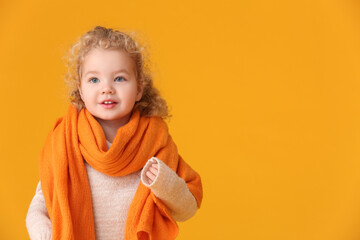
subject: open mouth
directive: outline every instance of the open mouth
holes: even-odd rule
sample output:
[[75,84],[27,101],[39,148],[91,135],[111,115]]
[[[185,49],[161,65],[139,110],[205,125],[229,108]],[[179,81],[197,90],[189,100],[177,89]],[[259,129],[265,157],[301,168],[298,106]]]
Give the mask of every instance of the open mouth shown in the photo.
[[101,103],[107,105],[115,104],[118,102],[110,101],[105,101]]
[[117,102],[110,100],[106,100],[101,103],[101,104],[104,108],[109,109],[114,107],[117,103]]

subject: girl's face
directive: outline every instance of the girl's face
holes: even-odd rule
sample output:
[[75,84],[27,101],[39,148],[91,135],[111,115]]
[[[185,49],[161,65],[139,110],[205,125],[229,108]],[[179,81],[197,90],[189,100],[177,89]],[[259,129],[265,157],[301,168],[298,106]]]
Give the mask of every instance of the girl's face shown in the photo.
[[142,87],[138,85],[135,73],[135,65],[133,61],[126,52],[119,50],[112,50],[99,48],[95,48],[87,53],[82,64],[81,76],[79,90],[82,99],[87,109],[99,122],[107,121],[114,122],[122,126],[128,122],[135,102],[140,100],[142,96]]

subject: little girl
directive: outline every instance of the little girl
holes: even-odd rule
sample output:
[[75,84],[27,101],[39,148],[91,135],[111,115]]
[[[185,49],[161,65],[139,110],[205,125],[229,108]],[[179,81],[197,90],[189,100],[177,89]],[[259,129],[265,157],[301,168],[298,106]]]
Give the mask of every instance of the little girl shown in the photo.
[[128,34],[98,26],[85,34],[72,48],[67,81],[71,86],[71,103],[64,117],[58,119],[46,140],[40,156],[40,180],[26,217],[26,225],[31,239],[62,239],[66,240],[119,239],[159,240],[174,239],[179,231],[176,221],[184,221],[192,217],[200,206],[202,198],[202,187],[200,177],[180,156],[163,119],[169,115],[165,102],[154,87],[141,48]]

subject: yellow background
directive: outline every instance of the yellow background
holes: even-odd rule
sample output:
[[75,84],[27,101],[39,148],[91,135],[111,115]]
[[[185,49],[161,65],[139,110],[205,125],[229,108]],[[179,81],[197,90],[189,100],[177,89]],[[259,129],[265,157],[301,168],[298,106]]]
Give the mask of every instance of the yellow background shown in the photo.
[[360,23],[360,3],[355,0],[347,0],[259,1],[253,0],[191,1],[91,1],[1,0],[0,5],[0,97],[1,107],[0,130],[0,239],[27,239],[25,216],[39,179],[38,170],[38,157],[46,136],[56,119],[64,114],[67,107],[63,77],[65,70],[62,58],[70,45],[82,34],[96,25],[139,31],[142,39],[149,44],[157,84],[172,110],[173,117],[169,123],[170,131],[183,157],[202,177],[204,192],[203,205],[194,218],[180,224],[179,239],[230,239],[351,240],[360,239]]

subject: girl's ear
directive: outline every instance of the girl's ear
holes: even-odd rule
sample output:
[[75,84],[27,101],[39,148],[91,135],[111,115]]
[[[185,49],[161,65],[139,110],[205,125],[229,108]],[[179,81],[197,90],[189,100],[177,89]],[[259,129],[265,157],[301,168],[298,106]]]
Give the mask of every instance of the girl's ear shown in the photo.
[[142,83],[140,81],[140,84],[138,84],[136,99],[136,101],[140,101],[142,97],[143,93],[143,88],[144,88]]
[[83,99],[82,91],[80,87],[80,84],[77,85],[77,86],[81,99]]

